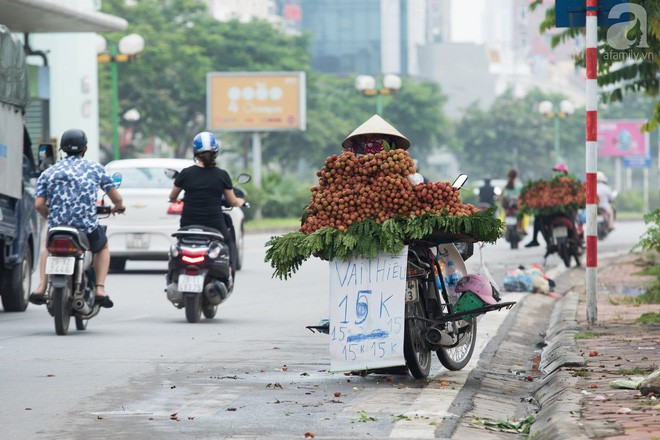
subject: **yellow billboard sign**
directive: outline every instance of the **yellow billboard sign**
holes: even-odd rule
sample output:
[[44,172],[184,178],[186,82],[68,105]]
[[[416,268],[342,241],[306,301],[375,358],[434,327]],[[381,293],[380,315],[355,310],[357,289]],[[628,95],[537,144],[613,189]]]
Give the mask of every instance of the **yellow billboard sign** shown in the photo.
[[305,72],[212,72],[207,75],[207,128],[212,131],[265,131],[306,130]]

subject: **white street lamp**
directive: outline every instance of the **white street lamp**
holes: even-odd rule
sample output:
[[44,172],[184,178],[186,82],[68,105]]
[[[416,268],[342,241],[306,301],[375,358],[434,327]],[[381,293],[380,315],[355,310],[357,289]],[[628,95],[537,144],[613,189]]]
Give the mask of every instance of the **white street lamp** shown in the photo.
[[560,131],[559,120],[567,117],[575,112],[575,108],[572,102],[567,100],[562,100],[559,104],[559,111],[555,111],[555,105],[550,101],[546,100],[539,103],[538,110],[543,116],[554,119],[554,154],[556,162],[560,160]]
[[366,96],[376,96],[376,113],[382,116],[383,108],[381,95],[386,95],[395,94],[402,87],[402,80],[398,75],[392,74],[386,74],[381,81],[377,81],[373,76],[367,75],[358,75],[355,80],[354,84],[356,89]]
[[130,62],[144,49],[145,43],[143,37],[138,34],[133,33],[123,37],[117,45],[111,45],[109,49],[109,53],[106,53],[107,49],[107,42],[103,37],[97,34],[97,62],[107,62],[111,64],[112,100],[113,149],[114,153],[114,160],[120,159],[119,142],[119,121],[118,88],[118,73],[117,62]]

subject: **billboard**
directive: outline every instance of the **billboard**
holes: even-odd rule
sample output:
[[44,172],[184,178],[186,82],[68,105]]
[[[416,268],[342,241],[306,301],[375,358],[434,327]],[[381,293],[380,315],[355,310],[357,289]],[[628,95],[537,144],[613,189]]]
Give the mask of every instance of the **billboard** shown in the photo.
[[212,131],[266,131],[305,130],[306,122],[305,72],[212,72],[207,75],[207,128]]
[[598,122],[598,156],[645,156],[647,151],[648,139],[648,133],[641,133],[641,128],[645,121],[641,120],[602,120]]

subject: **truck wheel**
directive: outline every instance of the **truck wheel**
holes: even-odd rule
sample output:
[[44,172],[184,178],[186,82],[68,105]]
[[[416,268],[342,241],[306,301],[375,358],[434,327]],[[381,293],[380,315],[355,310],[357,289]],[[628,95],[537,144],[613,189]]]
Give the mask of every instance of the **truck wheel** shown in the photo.
[[32,257],[32,251],[28,245],[24,252],[23,258],[20,264],[15,265],[10,269],[0,269],[2,276],[0,283],[0,292],[2,296],[2,303],[5,311],[10,312],[25,311],[29,303],[29,296],[31,288],[31,277],[33,264]]

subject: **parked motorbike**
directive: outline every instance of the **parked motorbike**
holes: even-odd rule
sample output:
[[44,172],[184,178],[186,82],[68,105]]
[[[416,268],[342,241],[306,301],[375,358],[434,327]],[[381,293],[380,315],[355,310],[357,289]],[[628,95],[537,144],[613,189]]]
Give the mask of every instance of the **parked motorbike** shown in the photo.
[[[516,302],[500,302],[499,294],[492,283],[489,288],[492,304],[487,304],[477,298],[475,303],[470,304],[463,301],[463,296],[457,301],[451,297],[448,267],[442,264],[443,260],[451,260],[461,274],[466,274],[465,262],[473,253],[473,239],[469,236],[445,232],[439,232],[420,239],[407,240],[408,249],[405,299],[404,354],[407,369],[416,379],[428,378],[434,353],[445,368],[454,371],[464,368],[471,358],[476,344],[477,324],[477,316],[493,310],[512,307]],[[329,321],[317,326],[307,326],[309,330],[329,333]],[[460,188],[465,182],[468,176],[462,175],[454,182],[453,187]],[[396,368],[384,370],[387,372],[400,370]],[[475,297],[465,297],[470,301]]]
[[510,243],[511,249],[517,249],[519,244],[522,240],[524,235],[520,225],[518,200],[519,199],[511,197],[503,200],[503,207],[505,218],[505,230],[504,237],[506,241]]
[[[192,225],[181,228],[171,235],[176,238],[176,243],[171,246],[169,256],[166,291],[168,300],[177,308],[185,308],[186,320],[190,323],[196,323],[200,321],[202,313],[206,319],[213,319],[217,312],[218,306],[233,293],[235,270],[231,263],[230,252],[226,237],[217,229],[196,225]],[[222,201],[223,205],[223,213],[230,235],[234,226],[228,213],[233,208]],[[240,174],[237,179],[238,184],[248,183],[251,178],[248,174]],[[177,170],[167,169],[165,174],[173,180],[178,174]],[[238,197],[245,197],[246,192],[235,186],[234,191]]]
[[582,224],[577,221],[577,216],[573,213],[556,213],[551,215],[542,215],[540,222],[540,230],[546,242],[546,252],[543,259],[556,252],[560,256],[566,267],[570,267],[573,258],[577,266],[581,266],[580,257],[584,252],[584,236]]
[[[45,273],[48,278],[47,291],[47,310],[54,319],[56,335],[67,335],[69,327],[70,317],[74,317],[77,331],[86,330],[88,321],[99,313],[100,305],[95,303],[96,281],[95,272],[93,266],[93,256],[86,234],[74,227],[62,225],[49,228],[47,232],[47,247],[49,254],[47,260]],[[97,215],[103,215],[107,216],[111,214],[111,206],[105,205],[103,197],[97,208]],[[121,183],[121,173],[116,173],[112,176],[118,188]]]

